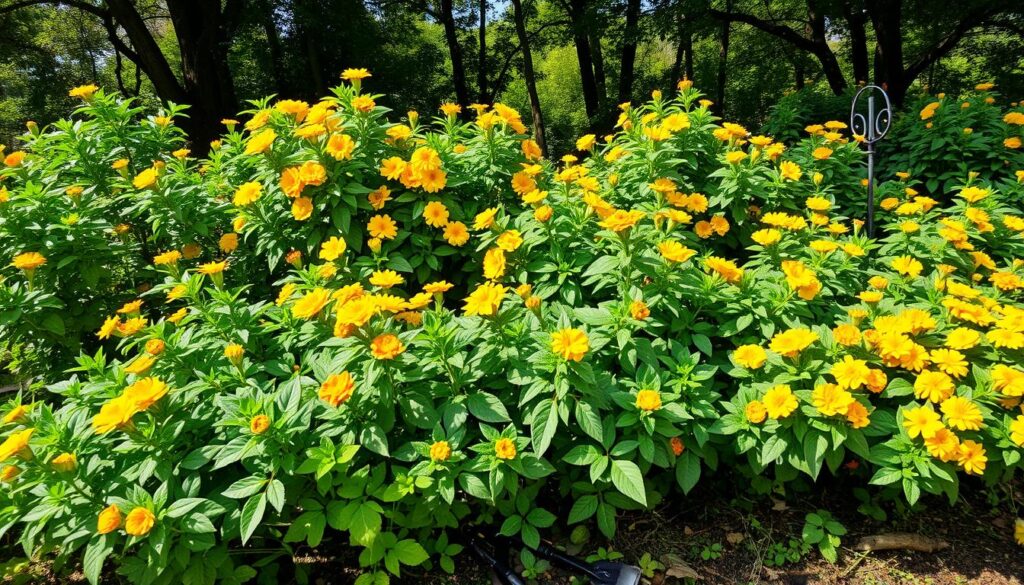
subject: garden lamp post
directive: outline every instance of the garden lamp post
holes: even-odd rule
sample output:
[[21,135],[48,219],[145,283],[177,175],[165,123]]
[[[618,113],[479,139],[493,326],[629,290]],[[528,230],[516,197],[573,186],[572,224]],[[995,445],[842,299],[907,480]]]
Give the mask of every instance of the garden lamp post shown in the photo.
[[[867,146],[867,216],[866,220],[868,237],[874,237],[874,144],[885,136],[890,127],[892,119],[891,103],[887,94],[882,87],[874,85],[867,85],[859,90],[854,96],[851,107],[850,122],[851,131],[855,134],[863,137],[862,142]],[[867,104],[867,112],[866,116],[857,110],[863,94],[866,98]],[[881,95],[885,105],[883,109],[876,111],[876,93]]]

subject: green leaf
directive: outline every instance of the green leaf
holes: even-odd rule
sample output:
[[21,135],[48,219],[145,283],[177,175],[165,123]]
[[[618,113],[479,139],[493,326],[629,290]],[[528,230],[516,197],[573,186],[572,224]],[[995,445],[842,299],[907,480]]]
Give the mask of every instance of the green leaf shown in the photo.
[[467,405],[471,413],[481,421],[493,423],[508,422],[511,420],[504,404],[495,396],[486,392],[481,391],[470,395],[467,401]]
[[247,498],[261,491],[266,483],[266,478],[258,475],[254,475],[245,477],[235,482],[225,490],[222,494],[226,497],[237,499]]
[[398,559],[402,564],[410,566],[418,566],[427,560],[429,556],[425,549],[418,543],[410,538],[396,543],[393,549]]
[[538,456],[542,456],[549,446],[557,431],[559,422],[557,409],[555,408],[551,399],[545,399],[538,404],[533,413],[533,420],[531,428],[531,440],[535,452]]
[[353,541],[364,546],[368,546],[376,538],[380,531],[382,524],[382,518],[379,512],[373,504],[364,502],[354,511],[349,527],[351,537]]
[[114,539],[113,535],[107,534],[98,537],[89,542],[85,550],[83,558],[83,572],[88,581],[93,585],[98,585],[100,577],[105,560],[113,550],[113,545]]
[[623,494],[635,501],[646,507],[647,503],[642,474],[638,466],[631,461],[625,460],[613,460],[611,468],[612,484]]
[[283,509],[285,498],[285,488],[282,482],[275,478],[267,486],[266,494],[268,502],[280,513]]
[[248,541],[259,525],[264,515],[266,507],[266,495],[261,493],[253,496],[248,499],[242,509],[240,522],[241,538],[243,546]]
[[599,503],[598,499],[596,495],[585,495],[576,500],[569,513],[568,518],[568,523],[573,524],[585,521],[594,515],[597,511]]
[[370,450],[377,454],[389,457],[389,451],[387,438],[383,430],[379,425],[373,424],[363,428],[360,434],[360,442]]
[[685,493],[689,493],[699,480],[701,473],[701,465],[700,458],[688,450],[678,460],[676,464],[676,478],[678,483]]

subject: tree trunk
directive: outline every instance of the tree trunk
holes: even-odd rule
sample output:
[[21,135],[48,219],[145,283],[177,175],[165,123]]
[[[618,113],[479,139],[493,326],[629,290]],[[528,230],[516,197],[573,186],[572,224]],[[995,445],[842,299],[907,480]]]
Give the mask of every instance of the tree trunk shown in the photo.
[[486,18],[487,4],[487,0],[480,0],[479,5],[479,46],[478,69],[479,103],[487,103],[490,101],[487,88],[487,70],[486,27],[487,23]]
[[137,64],[145,73],[152,83],[159,99],[183,104],[189,102],[184,89],[180,84],[158,45],[131,0],[107,0],[106,4],[113,18],[125,31],[132,45]]
[[805,66],[802,55],[797,54],[794,59],[794,73],[795,87],[798,91],[804,89],[806,76]]
[[534,134],[534,138],[540,147],[542,152],[546,156],[547,152],[544,122],[537,90],[531,50],[527,30],[525,24],[525,17],[521,0],[512,0],[516,32],[522,49],[523,57],[523,76],[527,87],[530,103]]
[[904,73],[902,38],[902,0],[865,0],[876,34],[876,68],[875,73],[876,81],[885,88],[895,106],[902,106],[906,94],[907,86]]
[[674,87],[682,78],[693,80],[693,59],[692,38],[693,34],[687,21],[685,16],[679,18],[679,27],[678,31],[679,37],[677,45],[675,58],[671,74],[672,78],[669,83]]
[[869,63],[866,28],[866,14],[858,2],[852,2],[848,0],[843,4],[844,16],[847,23],[850,35],[851,51],[851,61],[855,83],[859,85],[867,83],[869,76]]
[[827,80],[833,92],[837,95],[841,95],[847,86],[846,80],[843,74],[837,58],[829,46],[828,42],[824,12],[818,7],[818,0],[807,0],[808,16],[811,38],[815,48],[814,54],[818,57]]
[[641,6],[641,0],[627,0],[624,37],[621,55],[621,63],[619,80],[618,103],[630,102],[633,87],[635,62],[639,37],[639,21]]
[[[724,116],[725,108],[725,97],[727,77],[727,67],[731,21],[725,20],[721,23],[720,40],[720,48],[717,77],[715,108],[717,115]],[[727,0],[726,12],[731,12],[732,4],[731,0]]]
[[599,109],[598,88],[594,73],[594,66],[587,31],[587,26],[585,13],[586,7],[586,0],[569,0],[568,11],[573,30],[573,39],[577,55],[580,74],[586,114],[592,122],[597,115]]
[[603,56],[603,48],[601,42],[601,34],[593,29],[588,20],[588,41],[591,49],[594,71],[594,75],[598,93],[599,110],[603,111],[608,97],[607,88],[607,84]]
[[461,47],[459,43],[458,32],[454,18],[452,0],[440,0],[439,13],[440,19],[443,26],[452,66],[452,79],[458,104],[467,111],[470,101],[466,80]]
[[192,106],[189,112],[190,135],[193,140],[195,150],[205,152],[210,140],[218,135],[221,118],[234,115],[238,110],[231,73],[228,67],[227,56],[229,41],[222,16],[220,2],[207,2],[196,4],[187,0],[166,0],[167,5],[178,42],[181,59],[182,78],[188,104]]
[[260,23],[267,37],[268,50],[270,55],[272,76],[274,80],[276,93],[281,97],[288,94],[283,53],[281,45],[280,36],[274,16],[274,9],[272,0],[263,0],[260,10]]

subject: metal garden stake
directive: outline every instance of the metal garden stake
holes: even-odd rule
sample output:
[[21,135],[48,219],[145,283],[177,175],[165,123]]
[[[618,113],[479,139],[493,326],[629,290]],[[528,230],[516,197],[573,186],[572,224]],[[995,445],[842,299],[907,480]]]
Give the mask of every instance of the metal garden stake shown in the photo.
[[[891,103],[887,94],[881,87],[874,85],[867,85],[859,90],[854,96],[851,108],[850,126],[853,133],[863,136],[863,143],[866,144],[868,157],[867,166],[867,232],[869,237],[874,237],[874,144],[885,136],[890,127],[892,119]],[[867,107],[867,116],[863,115],[857,111],[860,98],[866,93]],[[876,112],[875,96],[876,92],[881,94],[886,106],[881,110]]]

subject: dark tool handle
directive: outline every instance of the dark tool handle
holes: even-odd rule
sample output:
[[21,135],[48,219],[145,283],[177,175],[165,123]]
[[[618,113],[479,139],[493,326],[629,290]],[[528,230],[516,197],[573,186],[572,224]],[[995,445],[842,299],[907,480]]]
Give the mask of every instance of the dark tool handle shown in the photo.
[[488,566],[498,577],[502,582],[508,585],[526,585],[524,581],[511,569],[477,544],[476,539],[470,539],[469,545],[478,557],[482,559]]
[[598,579],[601,577],[596,574],[592,566],[581,559],[566,554],[542,542],[536,549],[526,544],[518,537],[514,537],[514,540],[524,547],[533,551],[542,557],[552,561],[558,562],[569,568],[576,570],[594,579]]

